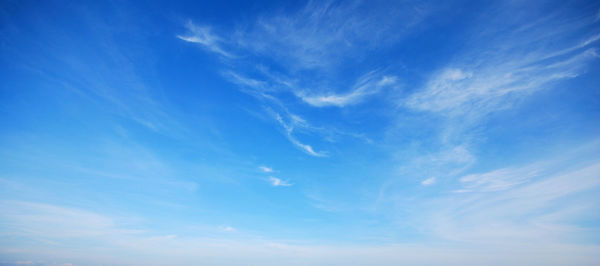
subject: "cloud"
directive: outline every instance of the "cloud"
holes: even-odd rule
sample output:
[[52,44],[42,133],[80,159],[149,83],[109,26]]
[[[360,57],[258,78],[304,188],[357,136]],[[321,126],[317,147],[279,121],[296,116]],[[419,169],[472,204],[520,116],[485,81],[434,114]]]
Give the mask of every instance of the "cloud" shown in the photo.
[[421,182],[422,185],[425,186],[429,186],[435,184],[436,180],[435,176],[430,178],[426,179]]
[[461,189],[455,192],[467,192],[478,191],[483,192],[505,190],[526,182],[534,178],[539,175],[543,168],[537,165],[529,165],[529,166],[518,168],[504,168],[481,174],[472,174],[461,177],[459,181],[465,186]]
[[[418,7],[423,3],[397,3],[393,5],[371,5],[359,2],[340,2],[328,1],[314,2],[310,1],[298,11],[290,13],[282,12],[261,17],[254,23],[237,32],[234,37],[240,46],[260,56],[268,57],[290,68],[301,69],[318,69],[331,67],[347,60],[355,60],[361,57],[365,50],[371,50],[388,44],[401,38],[408,30],[416,25],[426,17],[427,9]],[[417,9],[421,12],[413,12]]]
[[306,144],[304,144],[300,142],[292,136],[290,135],[288,135],[288,139],[295,145],[307,153],[313,156],[319,157],[323,157],[326,156],[326,153],[322,152],[316,152],[310,145]]
[[0,201],[0,220],[3,222],[5,230],[18,234],[34,234],[38,237],[45,238],[63,239],[85,237],[102,237],[121,234],[132,234],[139,233],[139,230],[128,230],[119,228],[114,218],[89,211],[79,209],[46,204],[18,201]]
[[286,181],[280,179],[276,177],[270,176],[269,179],[269,183],[270,181],[271,185],[276,187],[279,186],[292,186],[292,184]]
[[503,168],[481,174],[469,175],[460,179],[462,185],[466,184],[468,191],[486,193],[456,193],[431,200],[426,205],[430,213],[414,222],[430,221],[427,225],[419,225],[420,228],[427,228],[434,236],[444,239],[462,242],[499,245],[503,244],[512,245],[516,242],[541,243],[562,243],[567,238],[583,238],[582,232],[589,229],[585,225],[572,222],[582,219],[590,219],[594,209],[594,193],[585,193],[589,191],[597,191],[600,186],[600,163],[594,161],[581,163],[567,171],[563,171],[565,165],[572,164],[566,157],[562,159],[535,163],[521,167]]
[[[320,157],[326,156],[325,152],[316,152],[311,145],[305,144],[300,141],[294,136],[293,132],[297,129],[314,133],[324,133],[329,135],[333,134],[334,130],[329,130],[312,126],[304,119],[298,115],[291,113],[286,106],[279,99],[269,93],[277,91],[274,85],[269,82],[261,81],[254,79],[245,77],[232,71],[229,71],[224,74],[230,81],[241,86],[243,92],[265,101],[269,107],[265,108],[270,115],[284,128],[285,135],[291,143],[305,152],[313,156]],[[273,109],[277,109],[281,111],[281,114],[273,110]],[[277,81],[280,83],[287,83],[284,81]]]
[[232,54],[224,50],[221,46],[224,40],[216,35],[212,33],[211,27],[206,26],[202,26],[196,25],[190,21],[186,25],[187,30],[188,28],[189,33],[182,35],[177,35],[177,38],[187,42],[199,44],[206,49],[212,52],[216,53],[220,55],[228,58],[232,58],[234,56]]
[[393,76],[384,76],[379,79],[374,79],[370,73],[367,76],[362,78],[353,88],[351,92],[344,94],[333,94],[333,93],[322,95],[309,94],[303,91],[296,91],[295,94],[305,102],[313,106],[318,107],[334,106],[341,107],[362,102],[366,96],[378,93],[383,87],[389,86],[395,83],[397,78]]
[[266,173],[272,173],[274,170],[272,168],[264,166],[260,166],[259,169]]
[[473,165],[478,159],[467,149],[466,145],[457,145],[455,146],[441,147],[439,151],[430,153],[428,152],[420,152],[421,154],[412,158],[405,165],[401,167],[402,172],[411,171],[412,175],[417,173],[412,172],[416,170],[426,176],[439,176],[441,175],[450,177],[458,174],[464,171]]
[[[507,34],[497,43],[476,42],[479,46],[470,51],[466,51],[460,58],[431,76],[424,87],[405,100],[404,104],[410,108],[422,111],[436,112],[449,116],[463,116],[480,117],[490,112],[510,107],[512,103],[541,89],[552,87],[554,82],[574,78],[584,73],[587,65],[592,61],[600,57],[596,49],[588,47],[600,39],[600,35],[596,34],[562,49],[544,49],[535,47],[546,47],[545,43],[564,43],[569,39],[559,39],[570,32],[564,29],[553,29],[547,28],[543,34],[533,30],[549,26],[538,25],[530,30],[516,31]],[[487,53],[489,49],[498,49],[494,54]],[[576,30],[571,26],[570,31]],[[488,47],[487,51],[481,47]]]
[[[39,258],[44,261],[76,261],[80,264],[96,263],[111,264],[189,264],[195,261],[210,259],[213,265],[230,265],[233,261],[226,255],[235,254],[240,261],[249,261],[267,265],[279,265],[283,261],[292,261],[292,265],[361,265],[370,264],[383,265],[394,264],[428,265],[432,263],[450,265],[526,264],[542,262],[546,265],[593,265],[600,248],[592,244],[558,244],[553,240],[556,235],[568,234],[577,228],[545,227],[559,218],[536,214],[541,206],[554,207],[556,198],[572,195],[598,186],[600,165],[595,164],[573,171],[551,176],[528,187],[501,194],[475,198],[463,198],[461,194],[454,194],[453,198],[441,198],[439,205],[430,205],[425,210],[433,210],[435,214],[425,220],[420,220],[420,224],[433,227],[433,231],[446,239],[453,239],[452,247],[436,245],[431,242],[412,244],[355,244],[333,245],[314,243],[289,242],[258,237],[237,237],[236,229],[228,225],[218,227],[226,236],[218,238],[197,237],[192,234],[162,234],[150,237],[145,234],[133,234],[120,230],[114,231],[115,222],[101,222],[100,228],[113,228],[107,231],[111,238],[103,238],[96,234],[82,233],[63,235],[61,222],[65,222],[67,227],[77,224],[73,229],[77,230],[91,221],[93,226],[95,219],[115,221],[114,219],[83,210],[51,205],[43,205],[28,203],[3,202],[1,216],[4,230],[10,229],[21,233],[19,237],[39,239],[40,235],[54,241],[69,237],[77,240],[74,245],[81,243],[94,243],[78,246],[80,252],[65,251],[65,247],[73,247],[66,241],[59,245],[36,241],[34,247],[27,241],[23,250],[15,251],[14,247],[21,248],[18,243],[12,243],[10,250],[0,246],[0,255]],[[525,226],[507,225],[505,220],[523,217],[522,213],[534,214]],[[144,255],[133,260],[120,256],[114,256],[115,252]],[[5,207],[15,207],[20,210],[24,207],[29,210],[15,212]],[[520,239],[529,244],[515,243],[514,239]],[[584,208],[574,213],[578,215],[588,209]],[[46,218],[29,220],[40,215]],[[55,219],[48,225],[47,219]],[[30,214],[23,217],[18,217],[22,214]],[[573,206],[569,204],[558,208]],[[436,237],[433,243],[439,243]],[[437,254],[433,258],[428,254]]]
[[[63,34],[58,34],[52,37],[55,45],[46,45],[38,52],[47,56],[39,57],[32,54],[27,65],[39,75],[32,76],[44,80],[57,89],[66,89],[77,97],[76,103],[100,110],[110,115],[124,118],[155,132],[173,137],[179,137],[188,130],[182,124],[181,117],[175,108],[171,108],[165,98],[159,96],[161,89],[151,78],[139,74],[150,66],[155,59],[153,54],[145,53],[146,48],[141,45],[124,46],[121,38],[116,36],[110,25],[104,18],[90,13],[83,20],[79,20],[87,28],[97,28],[93,31],[87,32],[86,38],[77,38]],[[50,31],[61,31],[65,29],[49,23],[43,27]],[[103,40],[101,46],[88,44],[91,39]],[[60,43],[75,45],[79,49],[65,49]]]
[[227,232],[235,232],[238,231],[234,228],[230,226],[221,226],[218,228],[222,231]]
[[263,91],[267,88],[267,83],[263,81],[261,81],[254,79],[245,77],[233,71],[228,71],[223,74],[225,75],[231,82],[240,85],[240,86],[252,88],[256,90]]
[[[332,141],[334,135],[345,135],[367,139],[364,135],[327,128],[309,128],[287,119],[292,116],[291,107],[296,106],[294,102],[288,103],[290,94],[312,107],[345,107],[364,102],[368,97],[396,84],[397,77],[393,75],[381,75],[373,71],[359,77],[356,83],[347,90],[329,84],[339,83],[332,78],[327,78],[324,82],[320,82],[326,76],[321,70],[327,69],[347,60],[355,61],[369,49],[376,49],[394,42],[425,17],[428,13],[421,3],[414,3],[390,5],[368,5],[358,2],[346,3],[324,2],[309,2],[296,12],[289,13],[283,12],[271,13],[267,16],[259,16],[256,20],[232,31],[215,33],[211,27],[198,25],[190,22],[186,25],[188,33],[176,36],[185,41],[196,43],[208,50],[230,59],[222,72],[225,79],[239,86],[241,91],[257,98],[269,109],[275,109],[285,117],[286,121],[279,119],[279,123],[286,128],[286,136],[293,145],[313,156],[323,157],[327,154],[300,140],[295,129],[310,131],[322,135],[325,140]],[[263,65],[258,65],[253,62],[267,62],[278,72],[273,72]],[[241,56],[232,56],[231,50]]]
[[447,69],[432,78],[424,90],[413,95],[407,102],[408,106],[415,109],[426,111],[443,112],[450,115],[477,114],[483,114],[506,107],[510,102],[509,96],[522,97],[528,95],[553,81],[572,78],[580,75],[583,64],[592,59],[599,57],[594,49],[590,49],[570,58],[550,64],[542,63],[527,67],[525,63],[511,62],[504,64],[498,62],[492,70],[492,65],[485,67],[478,71],[474,70]]
[[296,127],[307,128],[311,128],[306,124],[305,120],[296,115],[290,114],[288,122],[284,121],[281,115],[277,113],[273,113],[274,117],[284,129],[287,137],[290,142],[300,149],[308,154],[318,157],[323,157],[328,155],[324,151],[319,152],[315,151],[310,145],[302,143],[295,138],[292,133]]

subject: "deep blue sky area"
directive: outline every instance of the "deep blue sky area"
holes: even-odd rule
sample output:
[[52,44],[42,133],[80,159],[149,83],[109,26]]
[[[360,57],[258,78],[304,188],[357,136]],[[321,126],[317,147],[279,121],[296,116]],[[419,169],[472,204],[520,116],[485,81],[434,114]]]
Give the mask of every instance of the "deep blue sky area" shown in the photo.
[[600,81],[600,4],[596,1],[79,1],[1,1],[0,10],[0,265],[575,265],[595,265],[600,259]]

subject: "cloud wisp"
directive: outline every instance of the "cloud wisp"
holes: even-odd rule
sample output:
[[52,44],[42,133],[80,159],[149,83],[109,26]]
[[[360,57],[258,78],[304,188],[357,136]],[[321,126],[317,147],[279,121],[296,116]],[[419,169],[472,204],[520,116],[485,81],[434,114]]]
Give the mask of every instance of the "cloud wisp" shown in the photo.
[[272,186],[277,187],[282,186],[284,187],[290,186],[294,185],[290,183],[289,182],[273,176],[270,176],[269,178],[269,182]]
[[[562,226],[566,222],[576,220],[587,216],[593,204],[585,204],[592,196],[583,192],[597,189],[600,184],[600,164],[592,163],[571,171],[552,173],[546,171],[548,167],[541,167],[542,164],[534,164],[519,168],[495,170],[485,174],[470,176],[462,181],[483,180],[477,189],[471,187],[470,191],[486,192],[477,194],[459,193],[430,202],[433,211],[427,219],[432,223],[428,225],[434,234],[441,238],[476,243],[511,243],[516,240],[536,243],[543,241],[560,243],[564,238],[586,229],[578,226]],[[574,199],[582,204],[567,204],[569,198]]]
[[275,171],[271,168],[266,166],[259,166],[259,169],[264,172],[267,173],[271,173]]
[[343,107],[361,102],[368,96],[378,93],[381,89],[396,83],[397,78],[393,76],[384,76],[378,79],[374,78],[372,73],[371,73],[360,79],[358,83],[354,86],[350,92],[343,94],[333,94],[333,93],[321,95],[310,94],[300,90],[295,91],[296,96],[306,103],[316,107],[325,107],[330,106]]
[[[500,44],[505,47],[506,51],[499,51],[497,55],[491,56],[485,52],[477,51],[467,53],[463,57],[470,59],[462,61],[458,61],[432,75],[423,89],[410,96],[404,103],[410,108],[422,111],[435,112],[451,116],[462,116],[479,117],[488,113],[505,108],[510,107],[512,103],[539,90],[553,86],[554,82],[573,78],[585,73],[585,67],[592,61],[600,57],[596,48],[590,46],[594,44],[600,39],[600,35],[596,34],[565,49],[542,51],[522,47],[521,42],[528,44],[531,40],[520,40],[528,37],[519,35]],[[557,41],[549,37],[545,38],[534,36],[530,39],[541,38],[548,42]]]
[[436,178],[434,177],[430,177],[432,178],[428,178],[422,181],[421,184],[424,186],[430,186],[436,183]]
[[[201,45],[206,50],[219,55],[227,59],[226,70],[222,72],[225,79],[239,86],[241,91],[251,95],[262,101],[269,109],[286,109],[282,112],[291,113],[288,109],[296,103],[288,101],[292,94],[297,100],[312,107],[335,107],[342,108],[362,103],[371,97],[397,85],[397,76],[371,71],[358,71],[366,74],[357,78],[356,82],[347,91],[337,85],[330,86],[326,84],[336,84],[336,78],[326,78],[323,83],[318,81],[325,77],[323,70],[335,68],[342,62],[356,59],[355,55],[364,54],[363,48],[373,49],[386,45],[397,40],[413,26],[419,23],[427,13],[422,8],[417,12],[409,12],[420,3],[400,4],[391,7],[375,6],[376,12],[364,12],[364,3],[311,2],[292,14],[279,13],[260,17],[245,27],[228,32],[214,33],[212,27],[189,22],[186,26],[188,34],[176,35],[179,39]],[[278,119],[279,123],[286,128],[286,135],[292,144],[309,154],[315,156],[325,156],[310,145],[303,143],[291,134],[294,128]],[[269,67],[248,62],[249,58],[268,62]],[[278,74],[269,71],[270,68],[278,69]],[[331,134],[334,130],[320,130]],[[381,12],[390,15],[382,17]],[[243,56],[233,56],[234,52]],[[386,34],[393,30],[394,34]],[[362,135],[350,133],[346,135]]]
[[303,143],[296,139],[293,133],[296,127],[307,128],[311,129],[307,122],[298,116],[294,115],[290,115],[288,121],[286,122],[279,113],[272,113],[277,121],[283,128],[289,141],[297,147],[306,153],[313,156],[319,157],[323,157],[327,156],[327,153],[323,151],[316,151],[309,145]]
[[460,183],[462,183],[464,187],[454,192],[472,192],[476,191],[483,192],[487,192],[505,190],[526,182],[540,175],[540,171],[545,168],[535,165],[531,165],[526,167],[516,168],[504,168],[485,173],[477,174],[472,174],[464,176],[459,179]]
[[197,25],[190,21],[186,25],[188,32],[187,34],[177,35],[177,38],[187,42],[198,44],[204,48],[210,51],[225,57],[230,58],[234,57],[231,53],[222,48],[222,45],[224,40],[220,37],[214,34],[213,33],[211,28],[207,26],[201,26]]
[[[303,69],[317,69],[330,68],[347,61],[363,56],[364,49],[372,50],[398,40],[412,28],[420,23],[427,15],[427,9],[418,7],[423,3],[399,3],[389,6],[371,6],[367,7],[367,3],[355,2],[341,2],[325,1],[323,2],[310,2],[298,11],[290,13],[271,14],[258,18],[256,22],[247,29],[236,33],[235,38],[240,46],[256,55],[269,58],[292,70]],[[364,12],[366,8],[375,9],[370,12]],[[417,8],[421,12],[412,12]]]

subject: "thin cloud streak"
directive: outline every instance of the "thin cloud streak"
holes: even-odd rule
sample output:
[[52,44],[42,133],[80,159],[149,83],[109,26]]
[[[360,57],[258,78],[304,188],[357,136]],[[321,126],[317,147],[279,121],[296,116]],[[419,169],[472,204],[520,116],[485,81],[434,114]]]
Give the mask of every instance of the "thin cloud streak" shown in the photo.
[[296,96],[302,99],[302,100],[310,105],[317,107],[323,107],[332,106],[343,107],[361,102],[368,96],[378,93],[383,88],[392,85],[396,83],[397,78],[392,76],[384,76],[377,80],[372,77],[371,73],[357,84],[356,84],[351,92],[344,94],[334,94],[316,95],[307,93],[303,91],[295,91]]
[[221,46],[224,40],[212,33],[211,27],[205,26],[199,26],[191,22],[187,23],[186,27],[190,33],[183,35],[177,35],[176,37],[184,41],[201,45],[201,46],[210,51],[218,54],[225,57],[230,58],[234,57],[231,53],[224,50]]
[[327,156],[326,152],[318,152],[313,149],[310,145],[302,143],[295,138],[292,134],[296,126],[306,127],[303,119],[299,118],[300,117],[294,115],[290,116],[290,123],[286,123],[283,119],[280,114],[274,113],[275,118],[284,129],[287,137],[290,142],[308,154],[317,157],[323,157]]
[[[445,197],[432,201],[427,205],[434,210],[426,219],[431,222],[426,226],[437,236],[444,239],[477,243],[512,243],[517,240],[538,243],[542,241],[560,243],[561,240],[570,235],[577,235],[578,231],[586,229],[572,225],[568,228],[560,225],[566,221],[573,220],[588,214],[593,205],[583,203],[594,196],[583,194],[583,192],[597,189],[600,184],[600,163],[592,163],[568,172],[558,173],[547,173],[530,182],[522,182],[521,179],[531,179],[531,177],[517,177],[519,172],[528,169],[540,172],[547,169],[539,164],[530,165],[512,172],[505,170],[497,170],[481,175],[485,178],[494,176],[500,180],[520,180],[505,186],[485,185],[481,191],[488,193],[470,194],[459,193],[449,197]],[[584,199],[577,199],[582,204],[576,205],[559,203],[555,200],[582,195]]]
[[[488,57],[478,54],[470,55],[474,57],[481,57],[480,62],[472,67],[459,61],[452,65],[463,65],[463,67],[447,67],[431,77],[424,88],[410,96],[405,102],[406,106],[415,110],[436,112],[451,116],[464,116],[479,117],[493,111],[509,107],[513,101],[531,94],[536,91],[550,86],[552,82],[574,78],[584,73],[586,67],[591,61],[600,57],[595,48],[583,49],[600,39],[600,35],[594,35],[585,41],[563,50],[540,53],[534,50],[521,52],[520,56],[512,52],[504,56]],[[517,46],[517,44],[507,43],[506,46]]]

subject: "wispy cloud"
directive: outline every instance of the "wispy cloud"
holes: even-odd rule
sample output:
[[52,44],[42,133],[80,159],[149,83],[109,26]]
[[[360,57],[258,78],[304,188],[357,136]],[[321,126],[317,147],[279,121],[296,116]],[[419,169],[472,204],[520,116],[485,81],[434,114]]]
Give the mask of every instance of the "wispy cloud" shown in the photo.
[[64,239],[82,237],[103,237],[112,235],[141,233],[139,230],[127,230],[119,227],[115,219],[111,217],[103,215],[90,211],[48,204],[35,203],[18,201],[0,201],[0,209],[2,214],[0,216],[6,228],[10,228],[11,232],[15,233],[28,235],[33,234],[40,238]]
[[267,173],[271,173],[275,171],[271,168],[266,166],[260,166],[259,169],[264,172]]
[[206,49],[210,51],[218,54],[225,57],[229,58],[234,57],[231,53],[227,51],[222,48],[222,44],[224,40],[218,36],[212,33],[211,27],[205,26],[200,26],[195,24],[190,21],[186,25],[186,27],[189,32],[183,35],[177,35],[177,38],[187,42],[199,44]]
[[269,57],[291,68],[309,69],[330,67],[346,60],[362,56],[358,51],[362,49],[372,49],[398,39],[427,16],[427,9],[418,7],[423,3],[410,3],[381,6],[368,6],[368,8],[376,8],[375,12],[363,12],[367,7],[366,3],[356,2],[340,2],[327,1],[323,2],[310,2],[297,12],[291,13],[283,13],[261,17],[247,30],[238,32],[235,37],[239,45],[259,55]]
[[436,180],[436,178],[434,177],[430,177],[432,178],[428,178],[422,181],[421,184],[424,186],[429,186],[435,184]]
[[305,102],[313,106],[318,107],[333,106],[342,107],[353,104],[359,103],[364,100],[364,98],[370,95],[378,93],[383,88],[395,84],[397,78],[393,76],[384,76],[378,79],[374,78],[371,72],[364,77],[360,79],[350,92],[343,94],[337,94],[331,93],[323,95],[319,95],[311,94],[301,90],[298,90],[294,93]]
[[303,119],[296,115],[290,115],[290,116],[287,122],[283,119],[281,115],[277,113],[273,113],[274,117],[284,129],[287,137],[290,142],[308,154],[318,157],[322,157],[327,156],[327,153],[322,151],[318,152],[313,149],[310,145],[302,143],[294,137],[293,132],[296,127],[307,128],[307,124]]
[[[585,67],[589,62],[600,57],[595,48],[586,48],[600,39],[600,35],[594,35],[589,38],[568,48],[541,52],[537,50],[524,48],[515,40],[506,41],[503,45],[513,48],[506,51],[499,51],[503,56],[490,56],[483,52],[479,53],[465,54],[474,64],[459,61],[454,63],[455,67],[450,66],[432,75],[424,88],[407,99],[406,103],[408,107],[420,110],[437,112],[452,116],[458,115],[481,116],[493,111],[509,107],[514,101],[531,94],[540,89],[551,87],[553,82],[573,78],[584,73]],[[553,41],[549,38],[543,41]],[[526,37],[518,35],[521,39]]]
[[442,147],[439,151],[432,153],[421,155],[413,158],[405,165],[401,168],[402,172],[407,171],[413,171],[417,170],[422,171],[423,174],[437,176],[441,175],[449,177],[459,174],[473,165],[478,160],[468,149],[465,145],[455,145],[457,146]]
[[[80,21],[87,29],[95,26],[96,30],[88,32],[79,39],[65,34],[54,34],[51,39],[40,39],[39,43],[52,42],[52,45],[36,46],[40,53],[47,55],[42,57],[31,57],[25,67],[35,71],[35,76],[49,85],[53,86],[57,89],[65,89],[79,97],[75,102],[83,104],[90,108],[96,108],[114,116],[124,118],[154,132],[174,137],[181,137],[188,129],[183,126],[181,117],[175,108],[171,108],[167,99],[161,95],[161,88],[152,79],[139,73],[151,65],[154,58],[153,54],[143,52],[147,48],[135,45],[128,47],[123,45],[121,38],[117,37],[105,19],[95,14],[89,14],[86,18]],[[60,32],[65,29],[48,23],[46,30]],[[102,40],[102,46],[89,45],[88,41],[95,39]],[[58,43],[78,46],[78,49],[68,49]]]
[[[364,48],[373,49],[397,40],[413,26],[419,23],[428,13],[421,3],[400,4],[392,6],[374,6],[377,12],[363,12],[364,3],[355,2],[341,3],[328,2],[322,3],[310,2],[302,8],[292,13],[279,12],[268,16],[260,16],[256,21],[234,31],[217,33],[212,31],[211,27],[197,25],[190,22],[186,26],[189,33],[177,37],[183,40],[199,44],[208,50],[233,60],[226,65],[227,70],[221,72],[228,81],[240,86],[240,90],[257,98],[270,109],[277,109],[286,119],[278,115],[273,117],[285,128],[286,135],[292,144],[309,154],[315,156],[325,156],[326,154],[299,140],[292,132],[299,127],[298,123],[285,121],[291,113],[288,109],[295,105],[287,95],[293,95],[299,100],[313,107],[345,107],[361,103],[386,88],[397,85],[397,77],[393,75],[383,75],[378,72],[367,72],[348,89],[338,86],[333,78],[322,83],[318,81],[326,76],[321,71],[348,60],[356,60],[358,55],[364,54]],[[325,139],[330,140],[332,135],[345,135],[366,138],[361,134],[357,134],[322,128],[318,130],[312,129],[316,133],[323,133]],[[271,61],[279,73],[273,73],[266,67],[248,63],[247,58],[254,58],[260,61]],[[243,56],[233,58],[231,50]],[[309,70],[300,74],[299,69]]]
[[281,186],[292,186],[292,184],[288,182],[276,177],[270,176],[269,179],[269,183],[270,181],[271,185],[276,187]]
[[527,182],[539,175],[543,168],[538,165],[529,165],[529,166],[518,168],[504,168],[481,174],[472,174],[461,177],[459,180],[464,186],[463,188],[456,191],[457,192],[461,192],[482,191],[480,192],[505,190],[517,185]]
[[476,243],[480,245],[514,245],[515,241],[527,241],[531,243],[563,243],[564,239],[585,238],[581,233],[590,229],[584,224],[579,224],[572,222],[584,219],[596,219],[598,215],[592,214],[597,207],[594,196],[600,187],[600,164],[597,159],[598,141],[593,141],[577,147],[554,154],[550,158],[540,159],[524,165],[493,169],[486,172],[466,175],[458,179],[458,183],[446,188],[452,190],[453,186],[458,187],[453,191],[462,193],[445,193],[433,198],[423,199],[418,208],[414,222],[415,227],[428,232],[433,237],[465,243]]

